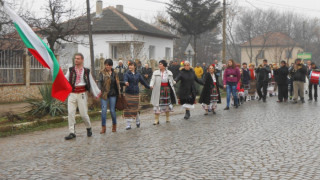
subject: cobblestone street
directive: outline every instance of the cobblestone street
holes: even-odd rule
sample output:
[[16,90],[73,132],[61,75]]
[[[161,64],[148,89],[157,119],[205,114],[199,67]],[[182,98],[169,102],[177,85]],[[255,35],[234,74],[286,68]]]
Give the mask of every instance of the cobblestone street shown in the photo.
[[217,114],[205,116],[198,103],[196,109],[191,112],[191,120],[184,120],[181,108],[177,106],[169,124],[165,123],[165,116],[160,117],[160,126],[153,126],[153,117],[152,112],[141,114],[141,129],[134,128],[126,132],[124,119],[118,117],[118,133],[111,133],[111,122],[108,115],[108,126],[106,135],[100,135],[100,122],[93,122],[93,137],[87,139],[84,124],[77,124],[77,140],[65,141],[64,136],[68,134],[67,127],[53,129],[9,137],[0,139],[0,179],[139,179],[276,179],[320,179],[320,124],[319,113],[320,103],[310,102],[295,104],[276,104],[277,97],[267,98],[267,103],[255,101],[249,102],[238,108],[224,111],[225,104],[218,105]]

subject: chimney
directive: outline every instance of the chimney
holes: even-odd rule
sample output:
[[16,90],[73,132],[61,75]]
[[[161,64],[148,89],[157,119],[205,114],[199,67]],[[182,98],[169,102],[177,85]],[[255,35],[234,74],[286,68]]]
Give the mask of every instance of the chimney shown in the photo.
[[97,0],[96,3],[96,17],[100,17],[102,14],[102,0]]
[[123,5],[116,5],[116,9],[121,12],[123,12]]

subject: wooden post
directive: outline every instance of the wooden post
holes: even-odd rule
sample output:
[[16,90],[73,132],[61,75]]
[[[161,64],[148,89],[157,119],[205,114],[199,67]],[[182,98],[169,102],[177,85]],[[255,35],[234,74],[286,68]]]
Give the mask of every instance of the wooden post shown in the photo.
[[100,70],[103,70],[104,68],[104,62],[103,53],[100,54],[100,60],[99,58],[100,64]]
[[28,56],[28,52],[26,48],[23,55],[23,59],[24,73],[24,82],[26,86],[26,87],[30,87],[30,61],[31,59],[29,55]]

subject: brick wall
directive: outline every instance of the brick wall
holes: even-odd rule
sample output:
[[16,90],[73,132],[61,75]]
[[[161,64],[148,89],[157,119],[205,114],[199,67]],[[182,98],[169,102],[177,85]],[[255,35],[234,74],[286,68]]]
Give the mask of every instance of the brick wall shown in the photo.
[[7,86],[0,86],[0,103],[13,102],[17,102],[24,101],[26,97],[31,97],[33,96],[40,99],[41,97],[41,96],[38,89],[39,85],[31,85],[28,87],[25,85],[9,85]]

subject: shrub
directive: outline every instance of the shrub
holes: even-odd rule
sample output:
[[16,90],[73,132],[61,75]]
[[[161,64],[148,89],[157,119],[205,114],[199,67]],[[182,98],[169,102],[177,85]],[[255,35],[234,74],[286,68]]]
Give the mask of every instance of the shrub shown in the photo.
[[59,101],[55,99],[51,96],[52,86],[51,84],[47,85],[44,85],[39,87],[39,91],[42,97],[42,99],[37,99],[30,97],[32,98],[26,98],[26,102],[30,104],[31,110],[28,112],[35,116],[40,117],[47,116],[45,115],[55,116],[64,114],[67,111],[65,103]]

